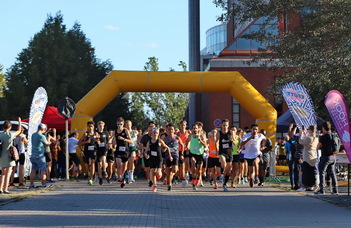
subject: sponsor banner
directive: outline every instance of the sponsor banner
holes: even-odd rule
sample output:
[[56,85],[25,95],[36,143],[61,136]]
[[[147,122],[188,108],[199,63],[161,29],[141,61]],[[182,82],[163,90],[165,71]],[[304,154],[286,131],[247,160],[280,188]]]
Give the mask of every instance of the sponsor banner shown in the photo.
[[351,149],[350,130],[351,130],[349,117],[347,105],[343,96],[339,91],[335,90],[330,90],[332,91],[329,91],[325,98],[324,102],[333,121],[335,127],[341,140],[344,147],[349,160],[350,162],[351,160]]
[[317,126],[316,116],[314,110],[313,103],[305,87],[297,82],[290,82],[282,87],[282,93],[296,124],[300,130],[303,125],[306,129],[312,125]]
[[36,132],[38,128],[38,126],[41,122],[46,106],[48,99],[46,91],[43,87],[39,87],[36,91],[33,98],[30,110],[29,120],[28,139],[28,154],[31,155],[31,138],[32,134]]

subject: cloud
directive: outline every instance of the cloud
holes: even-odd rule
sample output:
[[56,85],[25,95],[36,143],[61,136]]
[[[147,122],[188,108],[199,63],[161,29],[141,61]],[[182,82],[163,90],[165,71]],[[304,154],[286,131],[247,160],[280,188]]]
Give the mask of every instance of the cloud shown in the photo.
[[106,26],[102,26],[106,29],[111,30],[118,30],[116,31],[120,30],[120,28],[116,26],[108,25],[104,25]]
[[147,47],[152,48],[159,48],[160,46],[156,43],[150,43],[146,45]]

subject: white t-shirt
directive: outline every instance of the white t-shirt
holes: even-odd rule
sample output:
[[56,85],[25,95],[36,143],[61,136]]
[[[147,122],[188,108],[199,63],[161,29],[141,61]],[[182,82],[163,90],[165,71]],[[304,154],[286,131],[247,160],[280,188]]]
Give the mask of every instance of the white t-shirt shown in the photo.
[[68,150],[70,154],[76,153],[76,149],[78,145],[78,142],[79,140],[73,137],[71,137],[70,139],[69,137],[68,146]]
[[[260,150],[261,146],[261,141],[266,138],[263,134],[259,133],[257,135],[256,133],[255,139],[250,139],[245,145],[245,149],[244,158],[249,159],[253,159],[257,157],[262,154]],[[245,134],[242,140],[242,142],[245,141],[253,135],[250,133],[246,133],[248,134]]]

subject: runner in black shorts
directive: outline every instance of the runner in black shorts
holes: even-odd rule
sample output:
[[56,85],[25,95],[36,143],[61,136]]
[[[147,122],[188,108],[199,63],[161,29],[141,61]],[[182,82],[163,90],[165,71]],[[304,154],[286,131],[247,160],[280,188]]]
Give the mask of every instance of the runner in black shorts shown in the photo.
[[115,132],[114,130],[109,130],[108,141],[107,146],[108,150],[107,152],[106,161],[108,164],[108,172],[107,183],[110,183],[110,181],[112,178],[112,177],[114,170],[114,160],[115,162],[114,152],[116,151],[116,147]]
[[93,180],[95,173],[95,168],[96,152],[97,140],[99,136],[97,135],[99,134],[94,131],[95,124],[93,121],[91,121],[87,122],[87,124],[88,130],[82,136],[78,143],[79,146],[84,145],[84,156],[88,165],[90,174],[88,183],[89,185],[93,185]]
[[129,156],[128,144],[133,142],[130,136],[130,132],[126,129],[124,127],[124,119],[120,116],[117,120],[117,129],[115,133],[116,142],[117,146],[116,144],[115,158],[117,166],[117,178],[120,183],[121,188],[123,188],[124,187],[126,182],[124,174],[126,170]]
[[170,191],[172,187],[172,181],[174,176],[178,171],[179,154],[178,147],[180,145],[184,148],[183,144],[181,140],[174,132],[175,129],[173,124],[168,124],[166,127],[166,132],[161,138],[166,144],[169,148],[170,151],[169,151],[165,153],[166,165],[167,181],[168,187],[168,191]]
[[[146,147],[147,143],[151,140],[152,132],[152,131],[155,127],[155,123],[153,122],[149,122],[149,125],[147,131],[148,133],[144,135],[143,135],[140,141],[139,148],[142,152],[142,155],[146,154],[144,153],[147,152],[149,151],[146,151]],[[142,157],[145,169],[145,176],[147,180],[149,186],[151,187],[152,185],[152,181],[149,179],[150,175],[150,168],[148,160],[145,156]]]
[[108,132],[103,128],[105,128],[105,124],[103,121],[99,121],[97,125],[98,125],[98,129],[97,132],[99,135],[98,143],[97,148],[97,156],[98,168],[99,184],[102,185],[103,183],[103,177],[107,178],[106,165],[106,158],[107,152]]
[[224,171],[224,175],[225,179],[223,185],[223,189],[226,193],[228,191],[227,187],[227,183],[229,179],[231,171],[232,161],[233,161],[232,152],[232,147],[233,137],[230,131],[229,130],[229,120],[225,118],[222,122],[221,129],[222,130],[217,133],[217,138],[219,141],[219,152],[221,165]]
[[157,191],[157,179],[160,179],[162,175],[162,150],[161,152],[162,147],[166,149],[168,151],[169,149],[167,145],[161,140],[159,138],[159,130],[155,127],[152,131],[152,138],[147,143],[144,157],[148,158],[148,159],[150,167],[150,179],[152,182],[153,186],[152,191]]
[[185,187],[188,182],[189,178],[190,166],[189,159],[190,155],[186,143],[188,138],[191,133],[190,131],[186,129],[187,123],[184,119],[180,123],[179,128],[180,126],[179,131],[177,134],[177,135],[181,140],[184,145],[184,150],[182,154],[181,151],[181,147],[179,144],[180,158],[180,164],[179,171],[180,175],[179,175],[182,180],[183,187]]

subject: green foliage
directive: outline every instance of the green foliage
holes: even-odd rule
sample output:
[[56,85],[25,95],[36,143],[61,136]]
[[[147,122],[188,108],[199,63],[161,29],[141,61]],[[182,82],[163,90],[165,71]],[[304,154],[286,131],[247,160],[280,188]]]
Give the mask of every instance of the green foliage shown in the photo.
[[3,67],[0,63],[0,97],[3,97],[4,94],[3,93],[4,89],[6,89],[6,84],[5,77],[7,77],[3,74],[2,70],[3,72]]
[[[56,106],[57,102],[61,99],[67,96],[77,102],[111,71],[113,67],[109,61],[101,61],[96,58],[94,49],[90,41],[83,32],[80,25],[76,22],[71,29],[67,30],[63,22],[63,15],[59,12],[54,16],[49,15],[42,28],[29,42],[28,46],[19,54],[15,63],[6,74],[7,86],[5,93],[5,102],[2,102],[2,118],[13,118],[17,116],[27,117],[28,115],[30,106],[35,90],[40,86],[44,87],[48,94],[49,100],[48,105]],[[119,110],[129,110],[128,103],[122,93],[114,102],[115,105],[119,104]],[[115,120],[117,118],[112,110],[107,107],[100,115],[100,119],[110,118],[112,115]]]
[[[300,0],[288,0],[284,1],[278,0],[240,0],[230,5],[226,4],[226,1],[216,0],[214,4],[230,11],[221,16],[218,20],[226,20],[234,16],[236,22],[242,22],[263,17],[267,18],[265,25],[261,26],[259,31],[245,35],[245,38],[257,40],[264,46],[258,50],[262,52],[253,60],[263,62],[263,67],[273,70],[277,70],[277,74],[281,74],[283,77],[276,80],[270,91],[273,94],[280,90],[281,86],[290,81],[296,81],[302,83],[308,90],[313,100],[317,114],[323,118],[328,118],[328,113],[323,103],[325,95],[332,89],[339,90],[345,97],[349,103],[351,100],[351,91],[349,88],[351,72],[350,58],[351,52],[351,22],[350,17],[351,5],[349,0],[334,0],[322,1]],[[278,23],[267,23],[273,20],[283,20],[285,17],[288,29],[279,29]],[[268,25],[271,31],[281,31],[276,33],[268,32],[267,27]],[[300,24],[295,22],[301,18]]]
[[[132,111],[134,116],[137,123],[142,122],[147,123],[151,119],[155,121],[158,126],[160,126],[167,121],[175,124],[182,120],[185,114],[186,109],[188,105],[188,94],[184,93],[156,93],[142,92],[140,93],[131,93],[132,107]],[[148,59],[149,61],[145,63],[144,70],[149,71],[159,71],[159,63],[157,57],[149,57]],[[182,61],[178,64],[186,71],[186,63]],[[170,71],[174,71],[174,69],[170,68]]]

